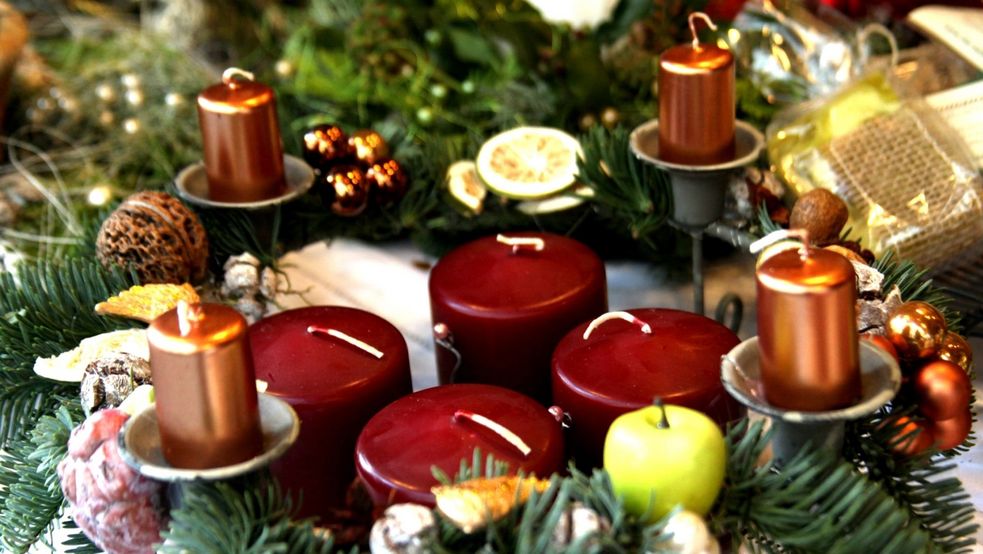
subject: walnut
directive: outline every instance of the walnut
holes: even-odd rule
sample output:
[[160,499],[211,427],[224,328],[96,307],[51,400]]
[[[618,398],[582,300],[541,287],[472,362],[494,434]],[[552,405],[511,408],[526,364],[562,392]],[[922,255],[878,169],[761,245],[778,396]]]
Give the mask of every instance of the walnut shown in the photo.
[[835,242],[838,238],[848,219],[848,208],[844,201],[830,191],[823,189],[814,189],[801,196],[793,206],[790,218],[790,228],[807,230],[809,234],[809,239],[813,244],[823,245]]
[[178,200],[166,193],[144,191],[130,196],[102,223],[96,242],[98,259],[105,265],[114,264],[131,267],[138,273],[141,283],[171,283],[176,284],[199,281],[204,278],[207,270],[208,245],[205,230],[195,214]]

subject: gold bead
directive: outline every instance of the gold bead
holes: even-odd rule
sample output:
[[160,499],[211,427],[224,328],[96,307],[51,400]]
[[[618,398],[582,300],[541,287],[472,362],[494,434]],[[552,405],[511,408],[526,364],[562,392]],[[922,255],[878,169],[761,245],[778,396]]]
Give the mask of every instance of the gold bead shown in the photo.
[[964,337],[952,332],[948,332],[937,352],[937,355],[940,359],[948,361],[960,367],[967,372],[971,372],[973,365],[973,352],[971,347]]
[[886,336],[892,342],[901,358],[911,360],[928,358],[936,354],[943,342],[947,331],[945,319],[937,309],[927,302],[915,301],[908,301],[893,309],[888,315],[886,326]]
[[106,102],[112,102],[116,97],[116,93],[114,89],[111,85],[103,83],[97,86],[94,90],[95,94],[101,101]]
[[144,96],[142,92],[138,89],[132,89],[127,91],[125,96],[128,103],[136,107],[138,107],[142,105],[144,101]]
[[123,121],[123,128],[126,133],[131,134],[135,134],[140,131],[141,126],[139,120],[135,118],[129,118]]

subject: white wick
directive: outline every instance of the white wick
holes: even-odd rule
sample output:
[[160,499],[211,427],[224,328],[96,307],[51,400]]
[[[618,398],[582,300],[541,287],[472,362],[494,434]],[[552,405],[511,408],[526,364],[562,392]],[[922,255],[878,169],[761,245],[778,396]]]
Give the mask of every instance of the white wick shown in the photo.
[[509,237],[499,233],[496,238],[498,242],[512,247],[512,253],[516,253],[521,247],[532,247],[533,250],[538,251],[542,251],[546,245],[542,238],[530,237]]
[[200,304],[190,304],[185,300],[178,300],[176,311],[178,322],[178,326],[181,336],[187,336],[203,317],[204,313]]
[[702,18],[711,30],[716,31],[717,27],[706,13],[702,12],[693,12],[688,17],[689,28],[692,34],[692,47],[695,49],[699,47],[699,41],[695,25],[695,18]]
[[591,322],[583,334],[583,340],[587,340],[597,327],[606,322],[616,319],[620,319],[638,326],[641,331],[646,334],[651,334],[652,330],[650,325],[639,318],[628,312],[622,311],[613,311],[604,314],[598,317]]
[[804,257],[808,256],[809,246],[809,233],[804,229],[782,229],[774,231],[755,241],[749,247],[750,253],[756,254],[771,245],[788,238],[799,238],[803,244],[799,254]]
[[238,77],[251,81],[255,81],[255,77],[253,73],[236,67],[230,67],[222,72],[222,80],[224,84],[232,86],[235,84],[235,78]]
[[484,427],[495,433],[519,451],[523,457],[527,457],[531,453],[531,449],[520,437],[510,430],[502,425],[484,416],[465,410],[457,410],[454,414],[454,419],[466,419]]
[[307,327],[308,334],[322,333],[338,339],[358,348],[378,359],[383,358],[384,353],[378,349],[367,343],[335,329],[311,325]]

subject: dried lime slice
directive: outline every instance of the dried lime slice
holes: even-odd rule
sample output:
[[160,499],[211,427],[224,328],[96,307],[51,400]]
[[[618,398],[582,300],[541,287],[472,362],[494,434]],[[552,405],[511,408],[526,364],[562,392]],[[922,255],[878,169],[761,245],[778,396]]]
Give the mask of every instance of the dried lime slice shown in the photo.
[[496,135],[483,144],[479,151],[476,161],[478,175],[490,190],[505,197],[525,200],[543,198],[557,193],[573,185],[578,172],[577,160],[581,153],[580,143],[574,137],[558,129],[539,127],[519,127]]
[[483,210],[483,203],[487,193],[485,186],[478,177],[475,162],[468,160],[463,160],[451,164],[446,173],[446,182],[449,193],[454,200],[473,213],[478,214]]
[[595,196],[592,188],[582,184],[574,187],[563,192],[546,198],[522,201],[517,204],[516,209],[519,211],[528,215],[544,215],[574,208],[580,205],[587,200]]

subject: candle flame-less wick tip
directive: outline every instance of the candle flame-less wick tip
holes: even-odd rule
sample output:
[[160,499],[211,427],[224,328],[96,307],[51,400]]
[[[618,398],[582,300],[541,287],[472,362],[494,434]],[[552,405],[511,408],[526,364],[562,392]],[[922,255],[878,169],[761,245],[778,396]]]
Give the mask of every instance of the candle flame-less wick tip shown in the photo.
[[359,349],[377,359],[381,359],[385,356],[382,351],[367,343],[343,332],[332,328],[321,327],[314,325],[309,325],[306,329],[307,334],[321,334],[329,336],[342,341]]
[[698,37],[696,29],[696,19],[698,18],[703,20],[711,30],[715,31],[718,29],[707,13],[697,11],[691,13],[688,17],[688,22],[692,37],[692,46],[694,49],[699,48],[700,43]]
[[235,88],[238,86],[237,82],[237,78],[244,79],[250,81],[255,81],[255,75],[251,72],[235,67],[230,67],[222,72],[222,82],[231,88]]

